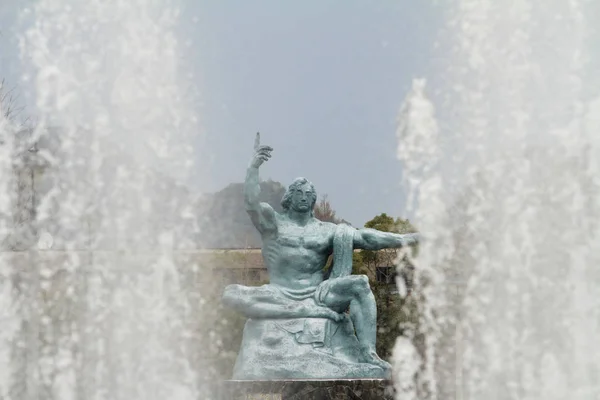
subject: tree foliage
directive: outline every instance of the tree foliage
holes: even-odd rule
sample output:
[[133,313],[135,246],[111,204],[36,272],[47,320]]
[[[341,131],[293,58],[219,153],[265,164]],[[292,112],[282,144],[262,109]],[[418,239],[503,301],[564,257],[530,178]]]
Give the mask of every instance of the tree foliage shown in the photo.
[[0,112],[3,118],[7,120],[14,120],[19,112],[23,109],[17,105],[17,98],[14,88],[8,88],[5,80],[3,78],[0,82]]
[[386,232],[405,233],[410,233],[417,232],[416,228],[412,225],[408,219],[395,218],[388,216],[385,212],[376,216],[372,220],[365,222],[365,228],[370,228],[375,229]]
[[343,221],[336,216],[336,211],[332,207],[327,194],[326,194],[321,197],[320,201],[316,204],[313,211],[314,217],[324,222],[329,222],[337,224]]
[[[365,250],[360,253],[363,262],[363,266],[368,269],[371,274],[374,275],[377,267],[382,267],[384,266],[391,267],[398,264],[398,255],[403,256],[400,261],[401,267],[411,268],[412,266],[409,261],[407,254],[394,249],[383,249],[385,250],[375,251]],[[391,232],[404,234],[416,232],[416,228],[412,225],[408,219],[394,218],[385,213],[381,213],[365,223],[365,228],[370,228],[385,232]],[[412,254],[413,257],[416,253],[413,247]]]

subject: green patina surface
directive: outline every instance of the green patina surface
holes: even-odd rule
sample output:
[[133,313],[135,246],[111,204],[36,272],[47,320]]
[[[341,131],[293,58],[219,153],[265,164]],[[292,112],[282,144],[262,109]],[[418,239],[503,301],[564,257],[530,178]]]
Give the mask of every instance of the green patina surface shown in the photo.
[[[260,139],[257,133],[255,152],[247,172],[244,193],[245,207],[263,242],[262,251],[265,265],[269,273],[270,283],[260,286],[229,285],[224,289],[223,302],[248,318],[244,330],[241,346],[232,377],[239,380],[341,378],[387,378],[391,367],[376,354],[377,308],[366,275],[352,275],[353,249],[375,250],[402,247],[417,243],[418,234],[400,234],[368,229],[355,229],[347,225],[338,225],[317,220],[312,213],[318,196],[313,184],[304,178],[297,178],[286,190],[281,203],[284,212],[276,212],[270,205],[260,202],[259,167],[271,157],[272,147],[260,145]],[[333,265],[324,273],[324,267],[333,253]]]

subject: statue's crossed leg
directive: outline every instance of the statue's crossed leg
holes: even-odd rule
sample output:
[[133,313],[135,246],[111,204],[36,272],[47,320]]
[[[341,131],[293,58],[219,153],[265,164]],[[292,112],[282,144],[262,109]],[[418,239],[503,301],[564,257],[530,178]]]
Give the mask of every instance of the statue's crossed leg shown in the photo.
[[[270,284],[263,285],[258,287],[251,287],[235,284],[227,286],[224,291],[223,298],[223,303],[250,318],[259,319],[313,318],[328,318],[338,322],[343,319],[343,315],[325,306],[306,302],[299,299],[297,295],[293,294],[286,296],[286,292],[293,292],[277,286]],[[307,292],[303,299],[312,297],[316,291],[314,288],[311,292]]]

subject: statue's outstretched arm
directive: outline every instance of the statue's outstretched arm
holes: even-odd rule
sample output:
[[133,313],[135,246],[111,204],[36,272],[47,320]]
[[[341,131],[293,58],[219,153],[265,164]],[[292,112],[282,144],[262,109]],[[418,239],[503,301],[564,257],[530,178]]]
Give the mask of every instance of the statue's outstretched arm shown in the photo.
[[275,212],[270,205],[259,201],[260,190],[259,177],[259,167],[272,156],[270,153],[273,149],[269,146],[260,146],[260,134],[257,132],[254,148],[254,155],[248,168],[244,186],[244,195],[245,207],[254,225],[261,233],[267,231],[276,229],[275,216]]
[[356,230],[354,234],[354,248],[370,250],[378,250],[388,248],[399,248],[417,244],[419,241],[419,234],[415,233],[401,234],[388,232],[384,232],[368,228]]

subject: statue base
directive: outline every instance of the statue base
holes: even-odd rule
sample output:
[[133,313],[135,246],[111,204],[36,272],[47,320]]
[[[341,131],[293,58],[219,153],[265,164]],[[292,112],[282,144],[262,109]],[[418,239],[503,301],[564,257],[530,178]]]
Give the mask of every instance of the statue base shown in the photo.
[[355,335],[352,323],[348,317],[339,323],[319,318],[302,318],[286,320],[247,320],[244,330],[242,342],[233,373],[233,380],[263,380],[278,379],[282,380],[309,379],[389,379],[389,372],[376,365],[360,362],[360,347]]
[[253,381],[230,380],[223,383],[220,395],[220,400],[335,400],[339,399],[382,400],[394,400],[394,393],[391,381],[383,379],[350,379],[328,380],[316,379],[312,380],[287,380]]

